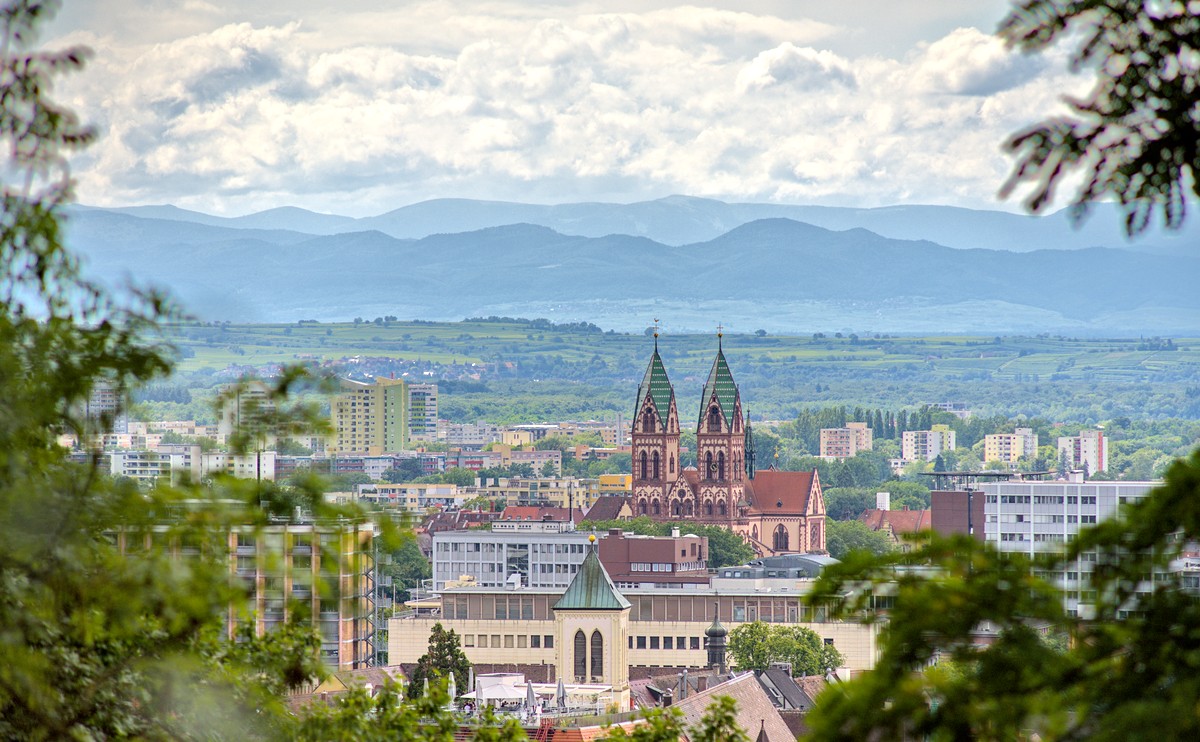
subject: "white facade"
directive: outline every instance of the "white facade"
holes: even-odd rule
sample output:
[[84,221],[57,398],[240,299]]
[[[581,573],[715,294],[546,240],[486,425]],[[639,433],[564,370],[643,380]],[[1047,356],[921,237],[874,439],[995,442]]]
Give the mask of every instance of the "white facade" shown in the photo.
[[1085,468],[1090,475],[1099,472],[1108,470],[1108,454],[1107,441],[1100,430],[1094,431],[1082,431],[1079,436],[1058,438],[1058,448],[1060,460],[1065,453],[1068,466],[1077,469]]
[[956,433],[947,426],[943,425],[936,425],[931,430],[913,431],[906,431],[902,434],[901,451],[901,459],[907,462],[918,461],[932,462],[942,453],[956,448]]
[[536,588],[567,588],[586,556],[589,533],[535,528],[543,523],[529,523],[530,531],[452,531],[435,533],[433,537],[432,560],[434,590],[438,590],[465,575],[473,576],[478,587],[502,587],[513,575],[520,575],[521,585]]
[[408,395],[409,424],[408,438],[409,442],[433,442],[438,440],[438,385],[433,383],[409,383],[407,387]]
[[[1117,514],[1122,504],[1143,499],[1159,482],[1026,482],[985,483],[979,486],[985,496],[985,540],[1003,552],[1029,554],[1061,548],[1074,539],[1080,528],[1090,526]],[[1095,552],[1082,554],[1079,560],[1062,572],[1048,576],[1062,586],[1065,592],[1065,607],[1075,615],[1086,614],[1089,597],[1081,587],[1095,564]]]

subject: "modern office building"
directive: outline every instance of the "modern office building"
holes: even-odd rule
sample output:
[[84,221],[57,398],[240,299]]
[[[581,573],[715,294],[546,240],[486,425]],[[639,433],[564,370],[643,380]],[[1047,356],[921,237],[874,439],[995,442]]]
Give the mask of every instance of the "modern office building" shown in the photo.
[[[1159,482],[1051,481],[1008,481],[981,484],[984,521],[984,539],[1003,552],[1029,554],[1061,548],[1074,539],[1081,528],[1093,525],[1117,514],[1122,504],[1142,500]],[[1086,615],[1089,598],[1081,585],[1095,565],[1097,554],[1084,552],[1078,560],[1063,571],[1049,576],[1065,589],[1065,607],[1074,615]]]

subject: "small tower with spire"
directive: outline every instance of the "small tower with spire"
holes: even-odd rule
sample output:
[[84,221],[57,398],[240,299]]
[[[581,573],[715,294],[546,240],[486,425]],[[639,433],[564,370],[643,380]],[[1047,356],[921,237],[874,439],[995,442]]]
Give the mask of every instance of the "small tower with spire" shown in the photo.
[[719,602],[714,602],[714,616],[713,623],[706,629],[705,633],[708,640],[708,667],[716,674],[723,675],[727,672],[726,657],[726,639],[728,632],[719,620]]

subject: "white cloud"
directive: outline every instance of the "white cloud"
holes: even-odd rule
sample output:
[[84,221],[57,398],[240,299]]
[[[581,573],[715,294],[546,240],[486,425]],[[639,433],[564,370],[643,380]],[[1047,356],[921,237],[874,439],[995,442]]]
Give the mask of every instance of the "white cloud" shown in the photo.
[[377,213],[424,197],[453,196],[560,201],[590,198],[632,201],[677,192],[718,197],[875,205],[908,201],[980,205],[990,200],[1008,168],[999,143],[1037,111],[1048,110],[1065,75],[1049,76],[1047,66],[1021,61],[976,29],[956,29],[901,58],[837,52],[829,45],[847,31],[827,22],[730,9],[679,7],[605,13],[521,5],[420,3],[347,14],[343,26],[363,30],[351,40],[322,14],[273,23],[228,22],[195,32],[198,14],[172,21],[191,30],[139,45],[96,32],[72,34],[98,50],[90,69],[61,88],[64,100],[102,128],[102,142],[74,160],[81,200],[95,204],[171,202],[217,212],[242,212],[284,204],[356,214]]

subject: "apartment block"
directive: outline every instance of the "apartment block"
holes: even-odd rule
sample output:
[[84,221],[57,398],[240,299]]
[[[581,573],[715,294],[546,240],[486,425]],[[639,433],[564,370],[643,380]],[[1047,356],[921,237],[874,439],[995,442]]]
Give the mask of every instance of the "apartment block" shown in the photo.
[[820,457],[827,459],[843,459],[853,457],[860,451],[872,450],[873,441],[873,432],[865,422],[850,422],[843,428],[820,429]]
[[331,402],[332,425],[335,431],[331,453],[363,453],[374,455],[409,450],[414,443],[437,441],[437,384],[410,384],[401,379],[376,378],[370,383],[342,379],[340,392]]
[[1030,428],[1017,428],[1012,434],[990,434],[985,436],[984,461],[999,461],[1011,464],[1015,464],[1020,458],[1036,456],[1038,447],[1038,435]]
[[1108,470],[1108,453],[1107,440],[1100,430],[1081,432],[1079,436],[1059,437],[1057,443],[1060,460],[1065,458],[1068,467],[1075,469],[1085,469],[1091,474]]
[[[238,385],[227,385],[221,392],[216,431],[217,440],[222,443],[227,442],[234,433],[240,431],[246,432],[255,430],[263,418],[273,412],[275,405],[270,396],[271,388],[260,380],[247,380]],[[274,431],[264,430],[259,444],[264,448],[273,448],[275,444]]]
[[938,424],[932,426],[930,430],[914,431],[906,431],[902,434],[901,449],[901,459],[907,462],[916,461],[932,462],[945,451],[951,451],[956,448],[956,434],[948,425]]

